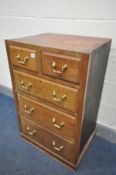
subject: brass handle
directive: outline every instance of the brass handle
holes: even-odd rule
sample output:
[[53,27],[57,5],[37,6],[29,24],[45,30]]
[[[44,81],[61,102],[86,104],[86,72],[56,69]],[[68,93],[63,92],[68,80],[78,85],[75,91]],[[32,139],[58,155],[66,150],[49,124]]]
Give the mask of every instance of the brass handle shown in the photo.
[[25,113],[30,114],[34,111],[34,108],[33,107],[29,109],[28,108],[26,104],[24,105]]
[[17,53],[16,58],[18,62],[19,63],[23,65],[27,64],[27,63],[29,59],[29,57],[27,55],[25,58],[21,58],[20,54],[18,54]]
[[61,152],[63,150],[64,146],[62,145],[57,147],[56,144],[56,142],[54,140],[52,143],[53,147],[56,151]]
[[52,71],[56,73],[60,74],[66,71],[68,67],[67,64],[65,64],[61,67],[61,71],[59,70],[55,70],[57,69],[56,62],[52,62],[51,67],[52,67]]
[[56,119],[55,116],[52,120],[54,127],[60,129],[64,127],[64,122],[62,122],[58,125],[57,123],[56,125]]
[[20,83],[23,89],[25,90],[29,90],[32,86],[32,84],[30,83],[26,86],[23,80],[20,82]]
[[55,91],[52,92],[52,93],[54,101],[56,101],[60,102],[66,99],[68,97],[64,94],[63,96],[59,97],[58,98]]
[[28,134],[32,136],[36,134],[36,130],[33,130],[29,128],[31,127],[27,126],[26,131],[27,129]]

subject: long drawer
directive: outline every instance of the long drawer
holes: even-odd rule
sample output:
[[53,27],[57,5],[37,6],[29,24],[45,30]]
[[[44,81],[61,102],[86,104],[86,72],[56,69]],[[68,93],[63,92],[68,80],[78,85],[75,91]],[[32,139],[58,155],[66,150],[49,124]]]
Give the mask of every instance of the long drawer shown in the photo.
[[59,137],[54,134],[49,133],[47,130],[40,126],[28,119],[21,116],[20,119],[21,119],[21,123],[22,133],[23,133],[30,138],[38,143],[42,145],[48,149],[54,152],[65,159],[70,162],[75,163],[75,162],[74,145],[75,147],[74,143]]
[[14,77],[16,90],[19,90],[40,98],[57,105],[68,110],[73,111],[71,112],[76,112],[77,102],[79,102],[79,90],[59,84],[55,83],[52,82],[47,80],[36,77],[26,73],[23,73],[19,71],[14,70]]
[[19,109],[19,113],[24,116],[25,116],[38,123],[41,123],[44,127],[49,129],[52,130],[52,131],[64,136],[65,137],[74,138],[75,136],[75,129],[76,121],[75,117],[73,117],[69,115],[59,111],[51,107],[46,106],[48,105],[43,104],[31,99],[26,97],[19,94],[17,95],[18,99]]

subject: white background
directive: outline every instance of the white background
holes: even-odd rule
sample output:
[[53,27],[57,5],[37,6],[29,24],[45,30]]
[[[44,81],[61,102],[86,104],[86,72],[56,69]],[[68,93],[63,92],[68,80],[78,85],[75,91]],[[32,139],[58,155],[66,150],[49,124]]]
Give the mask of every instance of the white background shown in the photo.
[[116,1],[114,0],[11,0],[13,1],[7,0],[0,0],[0,84],[11,88],[11,83],[6,53],[4,42],[4,39],[19,37],[37,34],[47,32],[51,32],[68,34],[87,35],[89,36],[108,37],[112,38],[112,44],[108,64],[105,78],[104,85],[101,102],[98,119],[98,122],[109,127],[116,129]]

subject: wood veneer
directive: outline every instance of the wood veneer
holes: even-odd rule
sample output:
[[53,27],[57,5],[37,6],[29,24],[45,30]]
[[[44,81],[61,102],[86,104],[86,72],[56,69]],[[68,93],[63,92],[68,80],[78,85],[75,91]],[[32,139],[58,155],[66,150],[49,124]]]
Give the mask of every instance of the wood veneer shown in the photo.
[[13,89],[18,117],[19,124],[19,128],[22,138],[40,148],[69,166],[73,168],[77,167],[95,132],[96,123],[99,106],[103,84],[111,42],[111,39],[66,35],[48,33],[39,35],[20,38],[18,39],[6,40],[6,45],[10,70],[12,79]]

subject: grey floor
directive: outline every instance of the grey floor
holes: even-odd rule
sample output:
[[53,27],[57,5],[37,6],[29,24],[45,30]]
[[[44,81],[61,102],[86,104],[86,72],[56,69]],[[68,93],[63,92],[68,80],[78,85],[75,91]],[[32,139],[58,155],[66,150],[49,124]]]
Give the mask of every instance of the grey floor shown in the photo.
[[0,175],[116,175],[116,132],[107,128],[103,127],[99,125],[97,127],[97,133],[92,142],[88,150],[80,164],[76,172],[68,168],[59,162],[48,156],[46,154],[35,148],[32,145],[28,144],[21,139],[19,135],[17,122],[16,118],[16,114],[14,101],[13,98],[7,96],[2,94],[0,94]]

